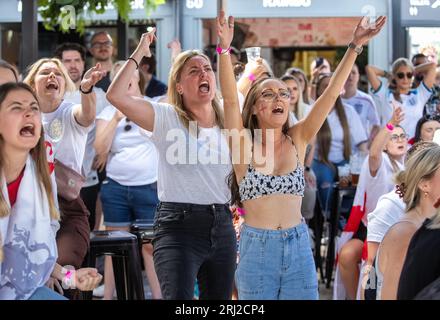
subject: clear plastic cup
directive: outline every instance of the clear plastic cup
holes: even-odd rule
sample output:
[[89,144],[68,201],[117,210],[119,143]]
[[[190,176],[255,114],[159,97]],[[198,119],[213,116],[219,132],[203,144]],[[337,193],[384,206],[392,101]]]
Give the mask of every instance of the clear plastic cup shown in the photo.
[[261,48],[259,47],[250,47],[245,49],[246,51],[248,61],[253,61],[255,62],[259,57],[260,59],[260,54]]

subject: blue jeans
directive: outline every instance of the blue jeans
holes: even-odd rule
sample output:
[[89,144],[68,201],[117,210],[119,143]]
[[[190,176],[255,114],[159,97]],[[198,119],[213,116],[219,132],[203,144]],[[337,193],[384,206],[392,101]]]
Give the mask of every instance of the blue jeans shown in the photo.
[[29,299],[30,300],[68,300],[67,298],[63,296],[51,289],[45,286],[42,286],[37,289],[32,295]]
[[217,300],[230,300],[232,295],[234,274],[236,265],[236,236],[232,221],[232,215],[227,204],[221,204],[203,205],[180,203],[161,202],[158,207],[154,225],[155,230],[153,243],[154,251],[154,262],[163,297],[168,300],[182,299],[187,300],[193,299],[195,282],[197,278],[200,295],[200,299]]
[[[327,218],[330,216],[330,210],[332,209],[333,203],[334,183],[336,182],[337,174],[336,170],[335,170],[324,163],[317,160],[313,160],[312,168],[316,176],[318,196],[318,200],[320,204],[322,210]],[[345,159],[344,161],[337,163],[333,163],[334,167],[342,166],[348,163]]]
[[157,184],[155,183],[147,185],[135,186],[124,186],[107,177],[103,183],[101,189],[101,197],[104,214],[104,225],[112,227],[125,227],[129,226],[137,219],[153,220],[155,211],[158,203],[157,190]]
[[316,269],[310,245],[307,225],[304,222],[292,228],[283,230],[271,230],[259,229],[243,224],[240,234],[239,253],[239,262],[235,278],[238,291],[238,299],[243,300],[318,300],[318,285]]

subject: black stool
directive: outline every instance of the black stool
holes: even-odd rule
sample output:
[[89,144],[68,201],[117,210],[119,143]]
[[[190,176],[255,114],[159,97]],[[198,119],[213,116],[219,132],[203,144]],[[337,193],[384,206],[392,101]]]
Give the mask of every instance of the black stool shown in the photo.
[[133,234],[137,236],[138,242],[140,252],[142,252],[142,245],[145,244],[151,243],[154,237],[154,220],[150,219],[137,219],[132,223],[130,231]]
[[[141,261],[138,248],[138,241],[136,236],[124,231],[93,231],[90,236],[90,249],[88,257],[88,262],[89,266],[94,267],[96,262],[96,257],[103,255],[110,255],[112,258],[116,290],[118,300],[145,300],[143,285],[141,267]],[[89,292],[90,296],[93,293]]]

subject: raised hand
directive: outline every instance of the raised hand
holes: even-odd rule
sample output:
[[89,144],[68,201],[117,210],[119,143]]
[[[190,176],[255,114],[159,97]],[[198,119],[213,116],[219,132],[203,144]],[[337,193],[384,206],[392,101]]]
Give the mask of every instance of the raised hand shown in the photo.
[[89,90],[106,75],[106,73],[102,68],[101,64],[97,63],[94,67],[91,68],[85,73],[83,78],[81,82],[81,87],[83,91],[87,91]]
[[386,16],[379,16],[374,23],[370,23],[368,17],[364,17],[361,19],[354,32],[352,42],[357,46],[361,46],[365,44],[372,38],[378,34],[386,23]]
[[142,53],[143,56],[147,57],[151,57],[150,45],[155,41],[153,40],[157,40],[157,38],[155,34],[156,30],[156,28],[152,28],[151,31],[142,34],[140,41],[136,50]]
[[398,125],[404,120],[404,116],[405,116],[402,110],[402,107],[398,104],[393,101],[392,103],[393,107],[393,113],[390,122],[393,126],[397,126]]
[[226,49],[230,47],[233,38],[234,32],[234,18],[231,16],[229,16],[228,21],[226,20],[225,13],[222,9],[219,16],[216,20],[217,24],[217,34],[219,38],[219,44],[221,48]]

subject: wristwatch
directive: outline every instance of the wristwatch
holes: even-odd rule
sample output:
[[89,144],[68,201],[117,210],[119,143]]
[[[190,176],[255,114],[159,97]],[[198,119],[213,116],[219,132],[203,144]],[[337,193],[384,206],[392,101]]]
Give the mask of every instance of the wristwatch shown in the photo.
[[349,48],[353,49],[359,56],[361,54],[363,50],[363,46],[357,46],[352,42],[350,42],[348,46],[348,48]]

